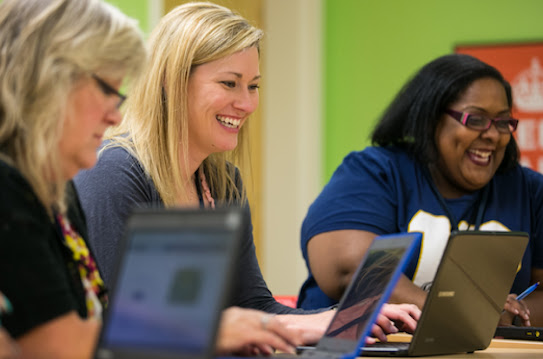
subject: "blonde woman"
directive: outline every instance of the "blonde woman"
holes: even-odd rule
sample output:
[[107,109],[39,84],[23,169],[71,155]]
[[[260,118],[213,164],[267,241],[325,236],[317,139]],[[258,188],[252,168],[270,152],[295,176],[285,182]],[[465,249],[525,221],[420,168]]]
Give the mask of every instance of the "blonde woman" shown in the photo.
[[112,7],[98,0],[4,0],[0,5],[0,288],[13,304],[13,313],[2,318],[2,325],[17,342],[22,358],[90,358],[100,326],[101,311],[107,301],[103,283],[92,256],[85,243],[86,233],[84,221],[76,214],[80,209],[69,182],[79,169],[91,167],[96,161],[96,152],[106,128],[120,123],[121,115],[118,108],[125,97],[118,92],[124,78],[139,73],[146,56],[144,44],[136,23]]
[[[76,183],[90,227],[90,241],[104,269],[106,283],[110,278],[113,262],[127,217],[135,206],[193,207],[211,207],[229,205],[248,206],[239,172],[232,163],[239,163],[239,155],[245,152],[248,118],[258,107],[259,97],[258,88],[260,83],[259,56],[262,31],[252,26],[243,18],[226,8],[209,3],[190,3],[178,7],[165,16],[150,35],[150,60],[142,78],[134,87],[123,123],[108,134],[108,140],[102,150],[96,167],[77,176]],[[323,333],[332,315],[329,310],[309,315],[304,311],[284,306],[275,301],[263,278],[256,260],[251,227],[246,232],[238,261],[235,295],[230,304],[283,315],[274,316],[271,322],[280,322],[292,328],[302,328],[305,335],[304,343],[315,342]],[[409,310],[391,310],[395,316],[409,323],[408,327],[414,327],[417,313]],[[384,331],[394,330],[389,320],[382,320]],[[262,318],[266,321],[268,316],[263,313]]]

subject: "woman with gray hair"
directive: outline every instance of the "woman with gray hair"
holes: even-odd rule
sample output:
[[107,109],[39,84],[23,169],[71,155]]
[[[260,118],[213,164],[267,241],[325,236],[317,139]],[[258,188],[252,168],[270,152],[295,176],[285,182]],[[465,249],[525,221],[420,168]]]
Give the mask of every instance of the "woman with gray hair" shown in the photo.
[[70,179],[82,168],[89,168],[95,164],[97,149],[107,128],[121,121],[119,108],[125,98],[119,91],[124,78],[132,78],[139,73],[146,59],[145,46],[137,24],[113,7],[98,0],[4,0],[0,5],[0,187],[0,289],[13,304],[13,313],[2,318],[2,325],[17,342],[21,355],[30,358],[71,358],[90,357],[100,326],[101,312],[107,301],[104,285],[92,255],[86,245],[86,227]]

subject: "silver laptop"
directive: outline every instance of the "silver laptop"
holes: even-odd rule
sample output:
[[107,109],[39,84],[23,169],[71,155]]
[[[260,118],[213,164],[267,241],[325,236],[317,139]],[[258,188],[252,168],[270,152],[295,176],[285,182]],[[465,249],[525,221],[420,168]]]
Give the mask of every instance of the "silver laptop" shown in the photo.
[[528,233],[518,232],[457,231],[452,233],[449,240],[427,298],[416,330],[410,343],[380,343],[363,347],[362,356],[418,356],[448,354],[470,352],[487,348],[494,334],[503,308],[528,242]]
[[[330,358],[352,358],[357,357],[367,335],[369,335],[382,305],[387,301],[401,274],[416,248],[420,247],[421,233],[399,233],[401,234],[386,235],[375,238],[353,276],[351,281],[340,302],[336,312],[325,333],[315,347],[303,347],[298,349],[303,349],[297,357]],[[293,356],[281,355],[281,357],[295,357]]]
[[247,212],[235,209],[208,210],[140,210],[130,217],[113,280],[109,306],[104,317],[103,327],[95,354],[98,359],[125,359],[151,358],[156,359],[183,358],[209,358],[213,355],[217,330],[221,312],[228,299],[233,264],[240,238],[247,225]]

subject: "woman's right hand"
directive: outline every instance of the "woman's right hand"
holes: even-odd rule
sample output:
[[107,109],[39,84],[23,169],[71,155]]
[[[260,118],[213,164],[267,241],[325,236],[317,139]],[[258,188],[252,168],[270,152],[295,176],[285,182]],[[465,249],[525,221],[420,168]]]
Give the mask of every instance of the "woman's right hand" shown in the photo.
[[217,343],[217,354],[224,355],[232,354],[243,355],[270,355],[276,350],[288,353],[295,353],[295,347],[302,344],[302,331],[288,328],[279,321],[274,315],[256,310],[236,307],[232,307],[225,310],[222,315],[219,328]]
[[506,302],[504,306],[504,310],[500,318],[498,325],[501,326],[509,326],[514,325],[513,322],[516,316],[518,317],[522,326],[531,326],[530,317],[530,312],[526,304],[523,300],[517,301],[517,294],[509,294],[507,298]]

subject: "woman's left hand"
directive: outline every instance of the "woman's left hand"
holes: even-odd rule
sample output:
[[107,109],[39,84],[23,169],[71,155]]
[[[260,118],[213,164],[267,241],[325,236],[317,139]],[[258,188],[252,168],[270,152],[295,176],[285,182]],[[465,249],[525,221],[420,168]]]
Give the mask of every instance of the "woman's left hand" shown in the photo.
[[[412,333],[415,331],[421,312],[417,306],[413,304],[384,304],[372,329],[372,335],[381,341],[387,341],[386,335],[402,331]],[[374,342],[374,338],[369,338],[368,343]]]
[[[382,341],[386,341],[386,335],[397,332],[400,330],[413,333],[416,327],[418,319],[420,318],[420,310],[415,304],[385,304],[382,308],[380,313],[372,329],[372,335]],[[308,345],[315,344],[324,334],[331,320],[336,311],[327,311],[318,314],[296,315],[277,315],[277,319],[279,320],[289,328],[302,330],[304,334],[303,339],[304,345]],[[375,338],[368,338],[368,343],[374,342]]]

